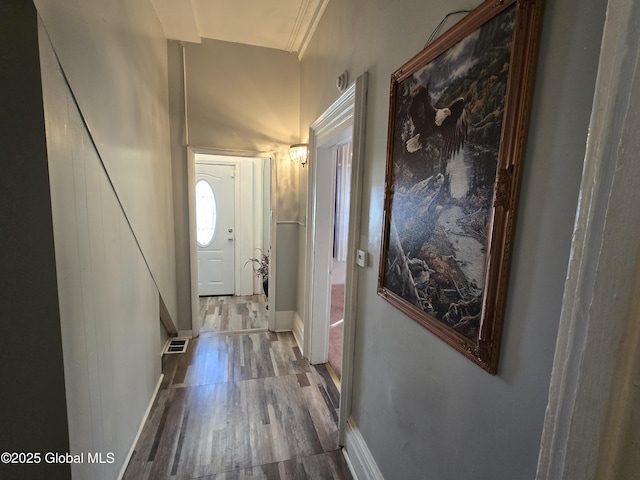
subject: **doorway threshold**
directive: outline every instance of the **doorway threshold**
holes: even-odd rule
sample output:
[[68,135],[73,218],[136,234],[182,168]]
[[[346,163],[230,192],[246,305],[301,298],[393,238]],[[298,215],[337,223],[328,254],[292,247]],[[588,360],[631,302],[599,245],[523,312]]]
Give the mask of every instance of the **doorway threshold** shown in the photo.
[[339,393],[341,389],[341,381],[337,374],[333,368],[330,363],[327,362],[325,365],[328,373],[337,389]]

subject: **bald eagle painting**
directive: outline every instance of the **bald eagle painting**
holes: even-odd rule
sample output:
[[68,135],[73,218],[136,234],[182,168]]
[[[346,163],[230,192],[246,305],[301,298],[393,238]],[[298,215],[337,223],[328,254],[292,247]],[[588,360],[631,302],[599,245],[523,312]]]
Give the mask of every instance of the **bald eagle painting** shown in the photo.
[[421,140],[437,133],[441,134],[444,144],[444,153],[448,158],[459,152],[464,143],[467,131],[467,123],[464,98],[460,97],[454,100],[447,108],[437,108],[433,106],[429,93],[429,84],[425,86],[420,85],[414,94],[409,107],[409,116],[413,125],[415,134],[406,141],[406,151],[413,153],[422,148]]
[[408,73],[403,67],[395,84],[392,76],[392,95],[388,167],[385,238],[387,249],[380,281],[382,287],[465,337],[478,338],[484,290],[487,274],[487,251],[510,61],[515,7],[504,11],[437,56],[425,56],[424,62],[413,60],[407,64],[413,71]]

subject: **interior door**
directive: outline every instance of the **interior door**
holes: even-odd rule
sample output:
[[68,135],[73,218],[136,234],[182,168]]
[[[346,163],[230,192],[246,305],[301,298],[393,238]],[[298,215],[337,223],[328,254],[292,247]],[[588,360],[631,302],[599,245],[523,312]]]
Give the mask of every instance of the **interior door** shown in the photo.
[[233,295],[235,287],[235,165],[215,165],[203,163],[196,163],[196,180],[195,184],[196,194],[196,233],[198,252],[198,296],[225,295]]

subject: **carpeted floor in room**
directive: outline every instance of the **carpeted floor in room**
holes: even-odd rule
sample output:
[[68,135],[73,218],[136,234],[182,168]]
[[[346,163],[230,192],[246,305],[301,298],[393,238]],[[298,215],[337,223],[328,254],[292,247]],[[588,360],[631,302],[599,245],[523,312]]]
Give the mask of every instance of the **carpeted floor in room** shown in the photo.
[[344,319],[344,284],[333,284],[331,292],[330,330],[329,335],[329,363],[340,380],[341,377],[341,371],[343,344]]

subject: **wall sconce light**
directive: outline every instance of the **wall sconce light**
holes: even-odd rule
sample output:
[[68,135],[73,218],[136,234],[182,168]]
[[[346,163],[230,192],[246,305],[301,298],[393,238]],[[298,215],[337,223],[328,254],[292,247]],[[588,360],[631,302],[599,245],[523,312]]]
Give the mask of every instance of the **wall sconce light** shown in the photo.
[[300,163],[304,167],[308,160],[308,144],[295,144],[290,146],[289,153],[290,158],[293,162]]

